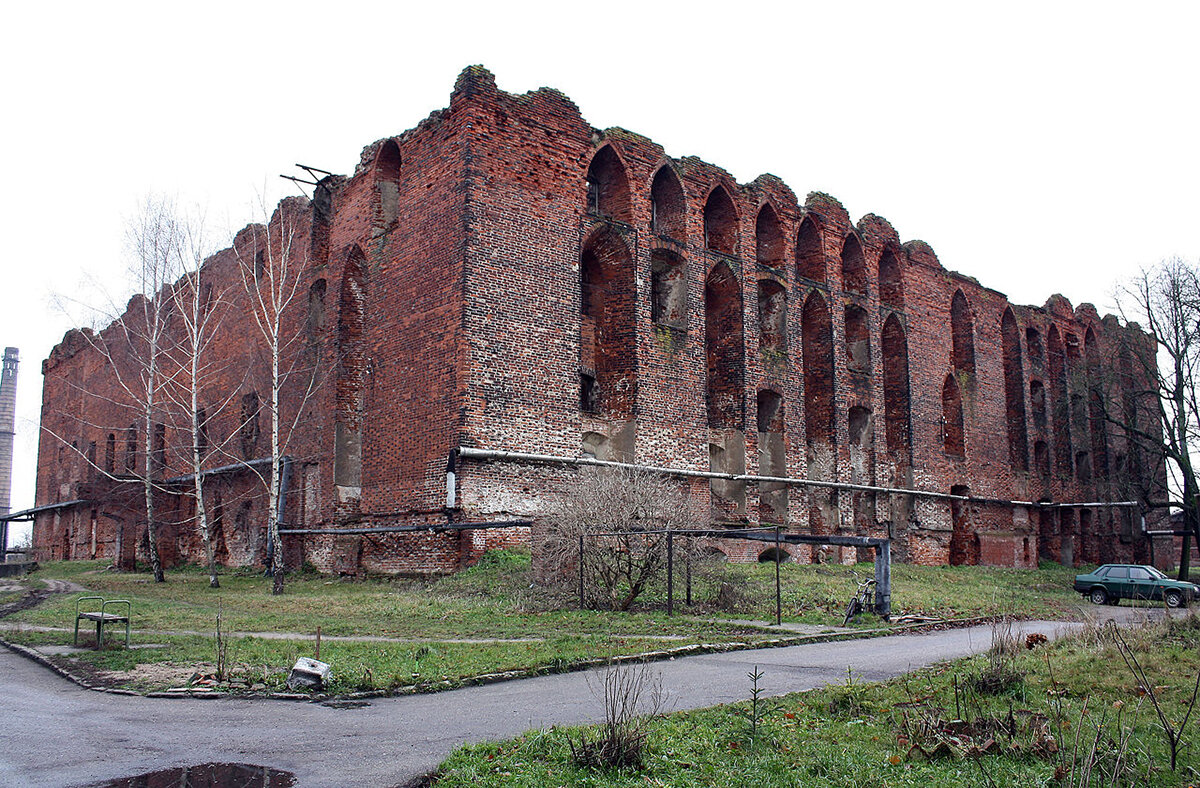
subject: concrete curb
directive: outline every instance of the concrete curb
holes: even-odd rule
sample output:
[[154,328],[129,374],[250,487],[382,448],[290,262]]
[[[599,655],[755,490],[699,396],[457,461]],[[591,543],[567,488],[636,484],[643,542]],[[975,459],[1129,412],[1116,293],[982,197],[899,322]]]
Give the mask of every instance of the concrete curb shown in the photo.
[[0,638],[0,645],[46,668],[82,688],[117,695],[157,698],[267,700],[321,703],[436,693],[469,686],[480,686],[558,673],[576,672],[607,665],[670,660],[682,657],[786,647],[798,645],[872,638],[900,634],[912,634],[928,630],[962,628],[991,623],[997,617],[978,617],[911,624],[887,629],[880,628],[823,634],[797,635],[753,643],[698,644],[657,651],[572,662],[561,668],[536,667],[419,684],[388,690],[376,690],[338,694],[266,693],[227,692],[206,688],[189,688],[185,690],[140,692],[128,689],[98,686],[71,671],[32,648]]

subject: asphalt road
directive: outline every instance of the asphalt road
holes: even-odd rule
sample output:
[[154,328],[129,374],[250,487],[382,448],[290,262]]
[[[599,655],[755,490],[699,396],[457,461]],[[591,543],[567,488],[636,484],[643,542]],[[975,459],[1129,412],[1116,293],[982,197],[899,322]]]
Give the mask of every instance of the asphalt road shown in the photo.
[[[82,786],[170,767],[240,761],[296,773],[299,786],[394,786],[433,769],[462,743],[513,737],[530,728],[597,722],[601,708],[589,684],[596,684],[594,672],[562,674],[426,695],[376,699],[362,708],[338,709],[311,703],[228,699],[158,699],[114,695],[81,689],[20,656],[0,648],[0,786]],[[894,677],[920,667],[986,650],[992,637],[988,626],[929,633],[691,657],[653,664],[652,670],[660,671],[671,711],[742,700],[750,694],[747,672],[758,665],[767,694],[777,695],[845,681],[848,667],[856,678],[870,681]],[[1072,625],[1058,622],[1023,622],[1020,628],[1052,636]]]

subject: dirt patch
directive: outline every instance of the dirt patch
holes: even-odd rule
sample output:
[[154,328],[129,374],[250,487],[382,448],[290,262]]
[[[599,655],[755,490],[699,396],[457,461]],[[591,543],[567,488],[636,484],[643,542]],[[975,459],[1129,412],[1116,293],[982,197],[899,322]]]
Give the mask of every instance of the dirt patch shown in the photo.
[[207,663],[194,663],[184,664],[168,662],[140,663],[128,671],[109,671],[96,669],[96,679],[106,686],[165,687],[175,687],[188,686],[192,679],[198,674],[204,675],[214,673],[217,666]]

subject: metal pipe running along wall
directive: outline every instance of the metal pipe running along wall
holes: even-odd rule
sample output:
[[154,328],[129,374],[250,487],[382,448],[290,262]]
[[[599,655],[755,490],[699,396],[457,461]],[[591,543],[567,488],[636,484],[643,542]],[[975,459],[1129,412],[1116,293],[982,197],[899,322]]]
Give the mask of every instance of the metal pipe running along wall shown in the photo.
[[587,457],[570,457],[468,447],[459,447],[451,453],[451,467],[453,467],[455,455],[463,459],[533,464],[610,467],[683,477],[779,484],[839,490],[893,494],[952,501],[1016,507],[1047,508],[1079,507],[1086,508],[1119,507],[1136,508],[1140,504],[1135,501],[1115,501],[1052,503],[957,495],[932,491],[815,480],[792,477],[779,477],[724,473],[611,461]]

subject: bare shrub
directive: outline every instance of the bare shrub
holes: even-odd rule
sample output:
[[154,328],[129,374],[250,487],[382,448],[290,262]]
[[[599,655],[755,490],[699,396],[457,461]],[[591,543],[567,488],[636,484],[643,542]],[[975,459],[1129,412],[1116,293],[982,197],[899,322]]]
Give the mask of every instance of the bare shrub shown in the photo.
[[652,672],[646,662],[610,666],[601,674],[597,684],[589,677],[588,685],[604,705],[604,722],[595,728],[580,730],[578,739],[568,734],[568,742],[575,764],[584,768],[610,769],[641,766],[646,753],[646,744],[650,723],[663,711],[666,700],[660,673]]
[[534,555],[539,580],[570,585],[578,582],[581,537],[585,604],[626,611],[651,582],[663,575],[666,563],[666,537],[663,530],[687,528],[690,520],[687,502],[680,490],[667,479],[650,473],[614,468],[582,468],[576,484],[561,495],[553,509],[540,520],[534,534]]
[[1014,630],[1012,619],[1006,616],[992,624],[992,643],[987,653],[987,664],[976,674],[970,677],[968,683],[973,690],[982,695],[997,695],[1017,689],[1023,685],[1025,674],[1015,667],[1016,657],[1022,650],[1023,642]]

